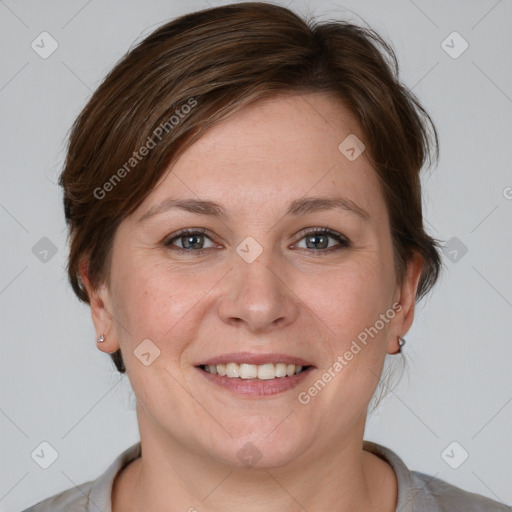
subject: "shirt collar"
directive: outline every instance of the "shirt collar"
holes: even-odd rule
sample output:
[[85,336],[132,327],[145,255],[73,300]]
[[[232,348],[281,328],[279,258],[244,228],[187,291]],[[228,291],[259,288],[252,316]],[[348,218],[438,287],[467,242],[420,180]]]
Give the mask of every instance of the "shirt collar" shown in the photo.
[[[98,510],[106,512],[112,512],[111,503],[112,488],[115,477],[124,467],[137,458],[141,456],[141,442],[139,441],[131,446],[119,455],[103,474],[97,479],[94,482],[90,492],[90,499],[87,512],[98,512]],[[411,493],[412,485],[410,471],[400,457],[393,451],[379,444],[364,440],[362,449],[376,455],[388,463],[392,468],[397,478],[398,494],[396,512],[413,512],[413,497]]]
[[394,452],[388,448],[376,443],[368,441],[363,441],[363,450],[367,451],[376,455],[388,463],[392,468],[395,474],[397,481],[398,492],[396,512],[413,512],[413,502],[411,472],[400,457]]

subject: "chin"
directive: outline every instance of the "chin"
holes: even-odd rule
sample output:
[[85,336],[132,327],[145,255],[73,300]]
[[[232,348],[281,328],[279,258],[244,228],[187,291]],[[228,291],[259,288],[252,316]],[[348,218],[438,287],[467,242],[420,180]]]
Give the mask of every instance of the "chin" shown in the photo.
[[210,454],[215,458],[223,461],[227,465],[246,470],[258,470],[282,467],[297,459],[300,454],[309,444],[305,439],[296,437],[300,429],[284,429],[278,433],[269,434],[272,430],[266,429],[258,430],[251,427],[252,435],[242,435],[228,439],[219,445],[216,454]]

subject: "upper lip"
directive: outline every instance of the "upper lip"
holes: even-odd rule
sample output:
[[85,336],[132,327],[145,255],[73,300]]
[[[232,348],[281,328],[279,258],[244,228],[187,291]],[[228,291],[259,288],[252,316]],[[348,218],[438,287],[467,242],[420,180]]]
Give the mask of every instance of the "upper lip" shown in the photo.
[[293,364],[297,366],[312,366],[311,363],[303,359],[291,355],[271,353],[263,354],[259,354],[247,352],[237,352],[233,353],[223,354],[204,361],[195,366],[224,364],[231,363],[261,365],[269,363],[276,364],[278,363]]

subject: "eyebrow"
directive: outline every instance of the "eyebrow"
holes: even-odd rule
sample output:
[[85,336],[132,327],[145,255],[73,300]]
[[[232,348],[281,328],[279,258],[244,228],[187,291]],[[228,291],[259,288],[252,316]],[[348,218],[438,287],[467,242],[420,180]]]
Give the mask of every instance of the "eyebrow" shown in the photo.
[[[291,202],[285,215],[299,216],[318,211],[323,211],[333,209],[339,209],[354,214],[367,221],[371,218],[370,214],[352,201],[346,198],[338,196],[334,197],[307,197],[298,199]],[[141,222],[158,214],[174,209],[179,209],[200,215],[205,215],[224,218],[228,218],[228,213],[222,206],[215,202],[206,200],[190,199],[176,199],[168,198],[150,208],[137,222]]]

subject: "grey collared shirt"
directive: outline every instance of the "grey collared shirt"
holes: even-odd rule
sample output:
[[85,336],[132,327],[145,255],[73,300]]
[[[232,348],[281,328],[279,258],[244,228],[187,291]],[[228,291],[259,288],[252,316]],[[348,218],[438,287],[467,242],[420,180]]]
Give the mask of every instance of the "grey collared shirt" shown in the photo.
[[[420,472],[410,471],[402,460],[391,450],[374,442],[364,441],[363,446],[364,450],[375,454],[390,464],[396,475],[398,486],[398,496],[396,512],[512,512],[512,507],[506,505],[477,494],[465,491],[444,481]],[[117,474],[134,459],[140,457],[142,443],[138,442],[119,455],[105,472],[95,480],[67,490],[39,502],[22,512],[112,512],[111,505],[111,495],[112,485]]]

